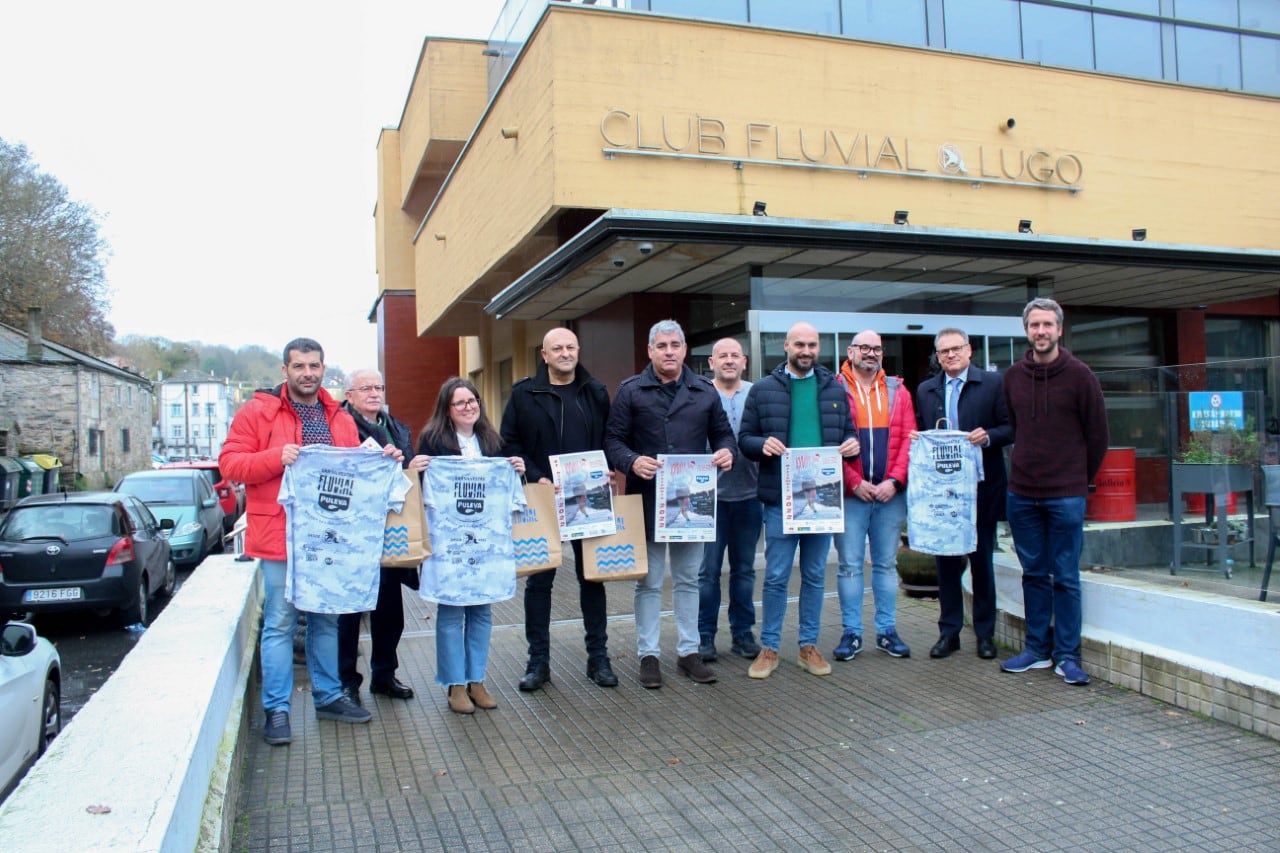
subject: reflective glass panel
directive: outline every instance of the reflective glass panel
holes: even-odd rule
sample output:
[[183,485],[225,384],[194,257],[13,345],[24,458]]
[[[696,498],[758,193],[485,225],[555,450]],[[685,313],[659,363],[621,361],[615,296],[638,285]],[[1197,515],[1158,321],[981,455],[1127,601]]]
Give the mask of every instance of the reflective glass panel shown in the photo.
[[1177,26],[1175,30],[1177,63],[1177,78],[1180,82],[1217,88],[1240,88],[1240,38],[1237,34],[1205,30],[1187,26]]
[[1092,31],[1092,15],[1085,11],[1032,5],[1028,4],[1022,7],[1022,50],[1024,59],[1048,65],[1077,68],[1092,68],[1094,61]]
[[856,38],[882,42],[920,46],[927,46],[927,33],[924,0],[842,0],[842,23],[844,34]]
[[806,31],[813,31],[827,33],[840,33],[840,13],[838,0],[752,0],[750,7],[750,19],[752,23],[768,26]]
[[1238,26],[1238,10],[1236,0],[1175,0],[1174,7],[1174,17],[1180,20],[1210,23],[1229,26]]
[[649,5],[650,11],[712,20],[747,22],[747,0],[650,0]]
[[981,55],[1015,59],[1021,58],[1018,5],[1014,0],[948,0],[944,8],[945,45],[948,50]]
[[1163,77],[1163,67],[1159,24],[1153,22],[1096,14],[1094,20],[1095,61],[1098,71],[1136,77],[1159,79]]
[[1280,39],[1273,39],[1245,36],[1241,38],[1243,75],[1243,87],[1248,91],[1276,95],[1280,95]]

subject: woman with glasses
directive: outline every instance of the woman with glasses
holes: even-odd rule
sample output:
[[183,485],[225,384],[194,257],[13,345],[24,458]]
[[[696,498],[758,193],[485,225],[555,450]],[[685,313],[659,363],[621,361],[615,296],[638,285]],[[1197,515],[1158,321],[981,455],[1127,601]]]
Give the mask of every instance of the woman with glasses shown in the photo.
[[498,704],[484,684],[491,629],[491,603],[513,597],[515,589],[514,556],[511,550],[511,514],[525,505],[519,479],[525,468],[520,456],[505,457],[509,466],[438,465],[432,470],[435,457],[460,457],[471,460],[501,456],[501,437],[487,417],[476,387],[466,379],[453,376],[442,385],[432,417],[419,435],[417,453],[426,457],[424,491],[432,540],[432,555],[424,565],[421,587],[422,598],[437,603],[437,683],[446,688],[449,708],[456,713],[472,714],[476,707],[493,710]]

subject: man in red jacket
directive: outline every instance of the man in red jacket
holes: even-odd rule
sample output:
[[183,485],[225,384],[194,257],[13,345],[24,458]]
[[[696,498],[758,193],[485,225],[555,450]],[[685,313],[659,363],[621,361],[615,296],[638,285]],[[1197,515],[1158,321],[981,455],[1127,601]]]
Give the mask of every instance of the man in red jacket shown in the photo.
[[843,630],[839,645],[832,652],[837,661],[852,660],[862,648],[862,613],[864,593],[864,557],[869,543],[872,568],[872,585],[875,609],[876,647],[893,657],[910,657],[910,650],[896,632],[896,608],[897,586],[896,557],[906,519],[906,486],[911,432],[916,428],[913,402],[900,377],[888,376],[882,368],[884,352],[881,336],[872,329],[854,335],[840,374],[861,448],[860,456],[845,460],[845,528],[834,538],[838,560],[837,587],[842,614]]
[[[301,445],[314,444],[350,447],[360,444],[355,422],[321,386],[324,368],[322,347],[310,338],[298,338],[285,345],[282,370],[285,382],[271,390],[258,390],[234,417],[218,461],[227,478],[246,484],[246,555],[259,558],[264,581],[264,621],[260,644],[263,707],[266,715],[264,738],[268,744],[288,744],[291,740],[290,716],[293,687],[292,639],[299,613],[285,597],[287,558],[285,507],[276,502],[285,467],[297,461]],[[367,724],[371,712],[350,702],[343,692],[338,670],[338,615],[309,613],[307,619],[306,657],[317,718]],[[392,444],[383,451],[399,457]]]

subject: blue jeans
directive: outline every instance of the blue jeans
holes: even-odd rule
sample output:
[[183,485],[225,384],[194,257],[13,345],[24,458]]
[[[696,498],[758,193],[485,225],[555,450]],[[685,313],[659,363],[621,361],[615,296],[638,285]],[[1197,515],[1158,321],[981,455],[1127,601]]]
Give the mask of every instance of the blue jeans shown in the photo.
[[898,580],[896,562],[906,518],[906,495],[900,492],[887,502],[868,502],[846,495],[844,502],[844,532],[835,536],[838,564],[837,583],[844,630],[861,635],[864,592],[864,557],[869,539],[872,568],[872,585],[875,608],[874,620],[877,635],[896,629],[896,604]]
[[672,582],[672,598],[677,630],[677,655],[681,657],[698,652],[699,638],[697,631],[699,610],[698,574],[706,543],[659,542],[649,539],[647,543],[648,572],[646,577],[637,581],[634,596],[634,606],[638,657],[659,656],[659,645],[662,587],[669,551]]
[[437,663],[436,683],[446,687],[484,681],[492,627],[491,604],[460,606],[438,604],[436,637]]
[[[1028,498],[1008,492],[1007,515],[1017,554],[1023,569],[1024,614],[1026,627],[1024,648],[1042,659],[1052,658],[1059,662],[1080,659],[1081,625],[1082,620],[1079,564],[1083,540],[1083,524],[1086,502],[1084,497],[1041,499]],[[1052,620],[1052,642],[1049,634]]]
[[[260,563],[264,586],[263,628],[260,640],[260,658],[262,674],[262,704],[265,711],[282,710],[291,713],[291,697],[293,690],[293,638],[299,612],[284,596],[287,562],[263,559]],[[307,613],[306,657],[314,705],[318,707],[328,704],[343,695],[338,669],[338,615]]]
[[717,629],[721,600],[721,572],[726,549],[729,557],[729,588],[728,620],[731,636],[735,637],[752,632],[755,623],[754,592],[755,575],[754,561],[761,530],[763,511],[759,500],[753,498],[741,501],[721,501],[717,503],[716,541],[706,544],[699,577],[700,599],[698,628],[700,636],[714,640]]
[[780,649],[780,635],[787,604],[787,590],[797,549],[801,576],[798,637],[800,646],[815,645],[819,634],[825,582],[825,567],[833,536],[829,534],[783,534],[781,504],[765,504],[763,508],[765,535],[765,579],[763,583],[761,645],[776,652]]

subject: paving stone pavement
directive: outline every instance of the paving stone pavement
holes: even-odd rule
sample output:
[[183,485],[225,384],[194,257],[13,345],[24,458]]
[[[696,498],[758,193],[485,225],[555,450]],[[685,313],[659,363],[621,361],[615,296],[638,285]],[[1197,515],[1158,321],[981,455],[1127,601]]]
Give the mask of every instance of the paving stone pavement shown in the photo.
[[[960,652],[942,661],[927,657],[936,636],[937,601],[898,598],[898,629],[914,656],[896,660],[870,647],[851,662],[834,662],[832,676],[817,678],[796,666],[796,604],[787,608],[780,667],[767,681],[747,678],[748,661],[730,654],[722,609],[716,684],[698,685],[677,674],[668,586],[662,636],[664,688],[648,691],[639,686],[630,582],[609,584],[610,648],[620,687],[605,690],[588,681],[574,578],[568,568],[558,571],[553,602],[552,683],[535,694],[516,690],[526,662],[521,593],[496,607],[487,685],[501,707],[467,716],[451,714],[434,679],[433,607],[406,590],[408,627],[401,643],[399,676],[418,691],[408,702],[364,694],[376,718],[365,727],[315,720],[304,667],[297,667],[292,746],[271,747],[261,741],[262,713],[253,715],[232,844],[237,851],[884,850],[1280,850],[1280,743],[1102,682],[1071,688],[1046,669],[1012,676],[976,656],[970,632]],[[834,563],[829,568],[820,648],[828,658],[840,635]],[[872,626],[871,589],[863,624]]]

